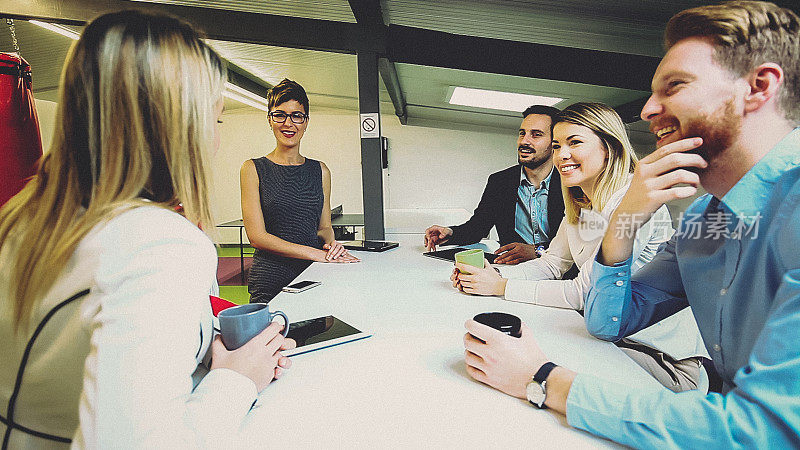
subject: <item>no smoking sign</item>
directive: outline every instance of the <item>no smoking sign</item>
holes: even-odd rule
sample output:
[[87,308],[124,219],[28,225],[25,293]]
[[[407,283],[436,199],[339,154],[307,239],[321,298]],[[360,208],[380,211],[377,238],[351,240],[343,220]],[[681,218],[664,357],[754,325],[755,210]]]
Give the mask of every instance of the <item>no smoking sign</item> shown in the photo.
[[379,120],[379,113],[364,113],[360,115],[360,138],[376,138],[380,137]]

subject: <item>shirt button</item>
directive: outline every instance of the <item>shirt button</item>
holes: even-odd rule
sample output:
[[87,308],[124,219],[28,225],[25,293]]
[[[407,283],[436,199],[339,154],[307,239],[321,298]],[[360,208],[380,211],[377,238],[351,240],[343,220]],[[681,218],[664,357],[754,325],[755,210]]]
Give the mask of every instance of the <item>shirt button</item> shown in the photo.
[[624,276],[625,276],[625,272],[618,272],[617,275],[621,277]]
[[618,286],[623,286],[624,284],[625,283],[621,280],[619,280],[615,282],[615,285]]
[[619,320],[618,317],[615,316],[611,318],[612,321],[617,322]]
[[727,293],[727,289],[724,288],[720,290],[720,295],[725,295]]
[[721,347],[717,344],[716,343],[713,347],[714,351],[719,352],[721,351]]

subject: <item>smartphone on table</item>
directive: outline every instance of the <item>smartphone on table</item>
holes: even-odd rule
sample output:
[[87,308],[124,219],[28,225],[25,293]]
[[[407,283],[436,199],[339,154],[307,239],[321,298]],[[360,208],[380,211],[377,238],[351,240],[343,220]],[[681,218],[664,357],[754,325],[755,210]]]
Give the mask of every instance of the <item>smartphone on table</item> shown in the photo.
[[292,293],[298,293],[312,288],[317,286],[322,283],[318,281],[312,281],[304,280],[306,281],[301,281],[287,286],[281,289],[282,291]]

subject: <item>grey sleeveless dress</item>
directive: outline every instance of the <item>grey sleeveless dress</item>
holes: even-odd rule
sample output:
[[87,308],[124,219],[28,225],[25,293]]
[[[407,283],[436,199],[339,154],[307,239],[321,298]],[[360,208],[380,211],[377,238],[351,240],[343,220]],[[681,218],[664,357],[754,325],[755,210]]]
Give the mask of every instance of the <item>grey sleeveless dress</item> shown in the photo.
[[[290,242],[322,249],[323,242],[317,235],[324,198],[322,183],[322,171],[320,162],[307,158],[304,164],[295,166],[277,164],[265,157],[253,159],[259,180],[259,191],[266,232]],[[250,302],[268,302],[298,275],[310,265],[311,261],[279,256],[257,248],[248,278],[248,290],[251,296]]]

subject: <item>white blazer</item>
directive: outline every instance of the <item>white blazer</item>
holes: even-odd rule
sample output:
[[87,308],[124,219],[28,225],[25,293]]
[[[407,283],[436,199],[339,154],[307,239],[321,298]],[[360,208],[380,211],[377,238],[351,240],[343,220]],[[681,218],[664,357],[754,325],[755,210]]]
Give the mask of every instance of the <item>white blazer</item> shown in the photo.
[[[215,279],[217,258],[213,245],[204,233],[177,213],[147,205],[130,210],[98,226],[82,239],[57,281],[33,311],[31,328],[21,334],[14,333],[10,315],[9,262],[10,245],[0,255],[0,343],[0,414],[14,423],[9,448],[54,448],[70,446],[74,448],[223,448],[235,434],[257,397],[256,386],[248,377],[226,369],[211,370],[195,389],[192,376],[208,350],[215,332],[208,295]],[[13,418],[5,417],[9,401],[16,392]],[[0,422],[0,437],[8,427]],[[33,345],[25,351],[38,329]]]

